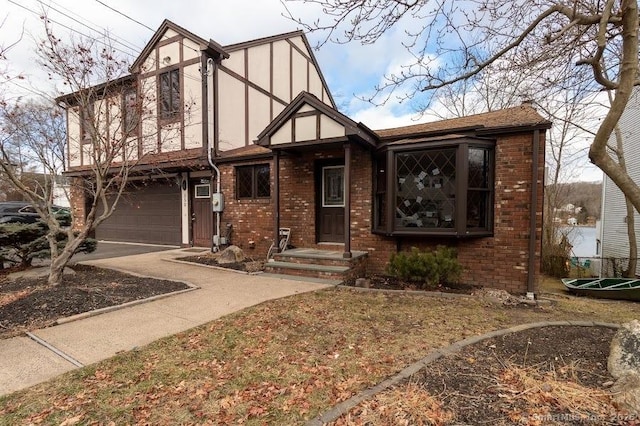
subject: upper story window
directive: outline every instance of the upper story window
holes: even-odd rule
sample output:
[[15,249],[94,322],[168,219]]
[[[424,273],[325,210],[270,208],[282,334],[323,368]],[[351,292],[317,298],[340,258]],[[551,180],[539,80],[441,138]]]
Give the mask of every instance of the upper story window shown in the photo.
[[137,131],[140,118],[138,100],[136,90],[132,88],[124,91],[123,96],[123,114],[124,132],[128,135],[133,136]]
[[94,103],[89,103],[86,105],[82,105],[80,109],[81,135],[81,139],[83,144],[90,144],[94,141],[92,136],[95,130],[96,125],[94,121]]
[[168,119],[177,118],[180,111],[180,106],[181,102],[180,95],[180,77],[179,68],[159,74],[159,113],[161,119]]
[[374,231],[394,235],[422,235],[459,236],[490,235],[493,230],[493,203],[494,143],[489,141],[463,139],[458,142],[437,144],[430,143],[416,149],[410,145],[392,147],[378,158],[376,166],[377,175],[375,192]]
[[242,166],[236,167],[236,197],[239,199],[249,199],[266,198],[270,197],[270,168],[268,164],[259,164],[261,165]]

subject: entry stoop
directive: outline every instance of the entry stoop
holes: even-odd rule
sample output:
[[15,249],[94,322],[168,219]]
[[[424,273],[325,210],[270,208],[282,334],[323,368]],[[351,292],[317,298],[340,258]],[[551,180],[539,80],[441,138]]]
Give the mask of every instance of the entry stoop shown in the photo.
[[353,279],[364,276],[368,254],[367,252],[357,251],[352,251],[352,258],[343,258],[343,251],[336,251],[302,248],[288,250],[274,255],[274,259],[266,263],[265,268],[265,273],[315,278],[339,282],[343,282],[349,279]]

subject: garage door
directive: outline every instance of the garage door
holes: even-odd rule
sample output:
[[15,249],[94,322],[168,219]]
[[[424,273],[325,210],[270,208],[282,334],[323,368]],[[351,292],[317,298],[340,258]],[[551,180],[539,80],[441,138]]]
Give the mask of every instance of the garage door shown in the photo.
[[174,182],[168,181],[155,181],[146,185],[138,184],[127,191],[120,199],[112,216],[100,225],[96,231],[96,239],[101,240],[120,241],[159,244],[180,245],[181,241],[180,187]]

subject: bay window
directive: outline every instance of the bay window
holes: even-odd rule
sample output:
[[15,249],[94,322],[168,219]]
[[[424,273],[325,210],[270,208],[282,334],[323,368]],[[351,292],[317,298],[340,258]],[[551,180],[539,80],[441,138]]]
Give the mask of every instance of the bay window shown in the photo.
[[374,222],[374,232],[390,235],[412,235],[471,236],[491,235],[493,228],[493,195],[494,141],[471,138],[459,138],[452,141],[397,144],[390,144],[378,157],[376,163]]

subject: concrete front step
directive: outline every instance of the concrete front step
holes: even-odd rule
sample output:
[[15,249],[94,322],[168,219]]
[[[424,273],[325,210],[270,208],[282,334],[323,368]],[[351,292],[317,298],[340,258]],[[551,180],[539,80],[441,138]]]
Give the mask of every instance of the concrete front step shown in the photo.
[[262,277],[266,277],[283,279],[300,281],[331,285],[339,285],[343,283],[343,280],[335,279],[327,279],[311,277],[303,276],[296,276],[284,274],[268,273],[266,272],[258,276]]
[[265,264],[265,272],[270,273],[288,275],[299,277],[310,277],[340,281],[355,278],[364,274],[368,252],[356,251],[352,251],[352,258],[343,258],[344,252],[341,250],[328,250],[313,248],[294,248],[281,253],[275,254],[273,259]]
[[287,250],[286,252],[280,253],[274,255],[274,260],[280,262],[304,264],[310,264],[330,266],[336,266],[351,267],[355,260],[367,254],[366,252],[360,252],[354,251],[351,258],[344,258],[340,252],[329,252],[323,253],[316,250],[312,251],[296,250]]
[[270,261],[265,266],[265,272],[269,273],[284,274],[288,275],[314,277],[326,279],[342,279],[346,273],[351,269],[347,266],[341,266],[323,265],[307,263],[300,263],[277,261]]

